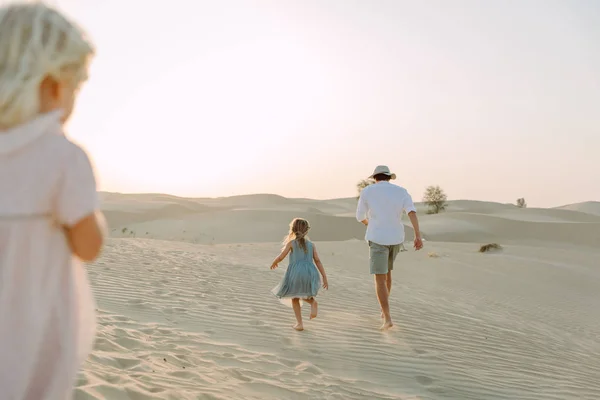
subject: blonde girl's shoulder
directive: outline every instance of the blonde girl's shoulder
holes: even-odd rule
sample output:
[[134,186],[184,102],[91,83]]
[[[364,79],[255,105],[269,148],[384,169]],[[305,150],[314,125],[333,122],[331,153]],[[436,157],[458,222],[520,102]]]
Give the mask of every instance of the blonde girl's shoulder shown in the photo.
[[55,134],[47,135],[40,144],[42,148],[43,153],[53,155],[58,158],[57,162],[69,164],[89,160],[89,156],[87,152],[83,147],[69,139],[64,134],[60,133],[61,134]]
[[95,185],[96,174],[93,162],[85,149],[62,134],[48,134],[28,153],[22,161],[26,162],[29,160],[35,159],[37,163],[45,166],[41,174],[47,177],[48,181],[53,181],[57,184],[61,184],[66,179],[78,181],[78,185],[85,186]]

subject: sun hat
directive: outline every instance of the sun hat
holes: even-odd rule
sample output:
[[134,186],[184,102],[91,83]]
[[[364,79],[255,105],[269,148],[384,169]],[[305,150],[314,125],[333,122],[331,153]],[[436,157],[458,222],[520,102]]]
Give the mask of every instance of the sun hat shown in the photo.
[[390,176],[392,180],[393,179],[396,179],[396,175],[395,173],[391,173],[389,168],[387,166],[383,165],[378,165],[380,166],[377,166],[370,177],[368,177],[372,179],[375,175],[382,174],[384,174]]

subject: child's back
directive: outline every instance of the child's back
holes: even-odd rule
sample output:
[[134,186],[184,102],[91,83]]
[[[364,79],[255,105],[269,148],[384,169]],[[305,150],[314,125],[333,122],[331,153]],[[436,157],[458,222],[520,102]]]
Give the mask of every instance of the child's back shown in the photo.
[[327,277],[314,245],[306,236],[310,227],[307,220],[300,218],[294,218],[290,224],[289,231],[284,240],[284,247],[281,252],[272,263],[271,269],[277,268],[278,264],[289,254],[289,264],[282,280],[271,292],[283,302],[293,307],[297,322],[293,328],[300,331],[304,329],[301,314],[301,300],[311,305],[311,320],[317,316],[318,303],[315,299],[320,287],[319,272],[323,278],[323,287],[328,288]]
[[[57,371],[54,364],[67,360],[75,374],[82,356],[87,355],[92,343],[94,324],[94,308],[91,294],[82,266],[72,263],[72,255],[62,225],[70,226],[95,210],[97,205],[95,180],[86,154],[61,134],[59,116],[54,113],[37,118],[31,123],[6,131],[0,131],[0,245],[0,346],[4,362],[0,368],[0,387],[7,388],[31,373],[37,387],[42,388],[55,381],[59,394],[70,389],[74,376],[64,375],[64,382],[57,382],[50,374]],[[25,398],[24,392],[14,392],[18,399]],[[27,390],[24,385],[17,390]],[[78,349],[72,343],[80,343]]]
[[306,246],[306,250],[301,246],[297,239],[295,239],[291,242],[292,246],[292,251],[290,252],[289,261],[290,265],[299,262],[307,262],[313,264],[313,245],[311,241],[307,239],[304,240],[304,246]]
[[70,397],[79,366],[91,349],[95,327],[94,301],[84,270],[73,254],[88,260],[93,259],[102,245],[95,213],[98,203],[94,173],[86,153],[63,135],[62,126],[71,111],[78,86],[86,72],[86,58],[92,51],[80,33],[59,14],[40,3],[0,7],[0,350],[3,360],[0,364],[0,397],[15,400],[44,399],[65,399]]
[[[71,207],[85,201],[96,203],[95,181],[87,156],[84,151],[63,135],[58,111],[38,117],[30,122],[8,130],[0,130],[0,203],[0,216],[31,217],[41,214],[56,213],[58,218],[63,218],[72,222],[79,217]],[[2,222],[10,222],[9,219],[3,218]],[[87,198],[77,198],[78,194]]]

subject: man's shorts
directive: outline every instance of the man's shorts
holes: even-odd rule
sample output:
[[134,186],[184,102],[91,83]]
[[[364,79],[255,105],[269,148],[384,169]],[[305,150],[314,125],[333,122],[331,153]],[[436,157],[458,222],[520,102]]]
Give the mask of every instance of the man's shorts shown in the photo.
[[370,252],[369,256],[370,264],[370,274],[386,274],[393,269],[394,262],[400,250],[400,244],[394,245],[382,245],[369,241]]

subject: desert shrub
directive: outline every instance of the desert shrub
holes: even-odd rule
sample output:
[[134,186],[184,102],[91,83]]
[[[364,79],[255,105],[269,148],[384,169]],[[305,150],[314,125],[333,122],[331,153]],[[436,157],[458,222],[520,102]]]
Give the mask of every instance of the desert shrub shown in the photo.
[[438,186],[431,186],[427,187],[423,197],[423,201],[429,208],[427,214],[437,214],[440,212],[445,210],[447,206],[447,196],[443,190]]
[[482,245],[480,248],[479,252],[483,253],[492,251],[501,250],[502,248],[499,244],[495,243],[489,243],[491,244]]

